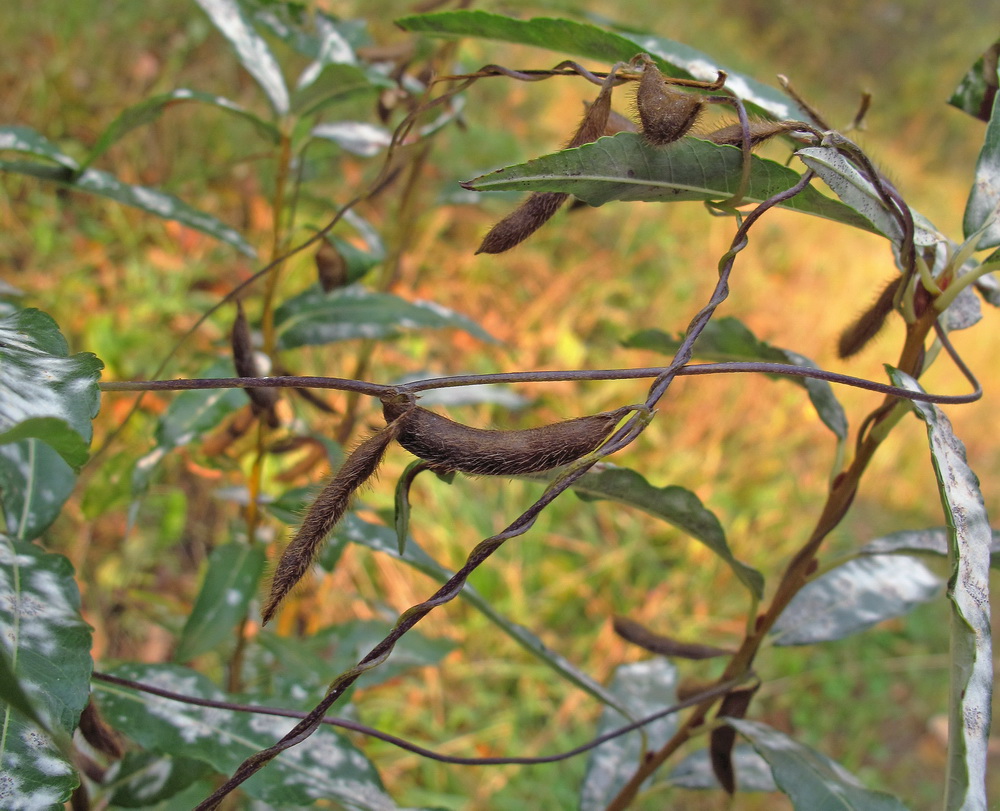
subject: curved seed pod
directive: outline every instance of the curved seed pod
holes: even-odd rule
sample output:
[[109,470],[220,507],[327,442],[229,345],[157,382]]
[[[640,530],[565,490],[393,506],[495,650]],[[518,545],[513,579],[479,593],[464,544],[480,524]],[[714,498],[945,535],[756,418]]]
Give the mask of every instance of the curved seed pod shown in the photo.
[[660,146],[672,143],[686,134],[696,122],[704,107],[704,100],[701,96],[677,90],[665,82],[660,69],[646,56],[645,64],[636,94],[635,103],[645,139],[651,144]]
[[611,434],[621,418],[636,408],[631,406],[531,429],[507,431],[480,429],[466,426],[419,407],[405,394],[382,399],[385,420],[398,420],[400,426],[397,439],[404,448],[438,469],[462,472],[475,475],[517,475],[549,470],[572,462],[597,449]]
[[302,578],[312,564],[323,542],[346,512],[354,492],[375,473],[387,448],[400,430],[400,422],[391,422],[387,426],[360,443],[326,485],[310,507],[297,533],[280,558],[271,582],[270,593],[262,609],[263,624],[270,620],[280,602]]
[[655,633],[640,623],[622,616],[615,616],[613,620],[613,628],[616,634],[623,639],[655,654],[676,658],[699,660],[736,654],[735,650],[700,644],[684,642],[670,637]]
[[[231,333],[231,344],[235,370],[240,377],[257,377],[261,375],[254,354],[249,326],[241,303],[236,301],[237,313]],[[277,417],[273,412],[273,408],[279,399],[278,391],[270,388],[248,388],[244,390],[253,405],[255,414],[267,414],[269,423],[273,428],[278,425]]]
[[[526,239],[552,217],[569,196],[565,193],[543,192],[531,194],[526,201],[506,217],[494,225],[484,238],[476,253],[496,254],[511,249]],[[596,101],[588,107],[578,129],[565,148],[575,148],[596,140],[604,134],[609,120],[614,71],[604,83]]]
[[[794,131],[802,126],[793,121],[750,121],[749,126],[749,139],[751,148],[755,147],[772,137]],[[743,142],[743,130],[741,124],[735,123],[705,134],[696,136],[720,145],[727,145],[741,147]]]
[[901,276],[889,283],[872,306],[858,317],[856,321],[843,331],[838,342],[838,354],[840,358],[845,359],[859,352],[876,336],[883,326],[887,317],[892,310],[895,296],[903,277]]

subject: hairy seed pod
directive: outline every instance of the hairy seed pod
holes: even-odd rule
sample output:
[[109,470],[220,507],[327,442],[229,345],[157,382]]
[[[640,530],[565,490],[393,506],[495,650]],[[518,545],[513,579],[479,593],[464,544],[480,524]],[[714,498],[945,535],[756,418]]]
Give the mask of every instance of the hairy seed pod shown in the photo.
[[[249,326],[241,303],[237,301],[237,313],[231,333],[231,345],[236,372],[241,377],[258,377],[260,374],[255,357]],[[271,427],[276,427],[278,422],[272,410],[279,399],[278,391],[270,388],[248,388],[244,390],[254,407],[254,414],[268,414]]]
[[[773,137],[793,131],[802,125],[790,121],[749,121],[749,140],[751,148],[755,147]],[[726,145],[742,147],[743,141],[743,127],[738,122],[707,133],[703,136],[696,136],[720,145]]]
[[611,434],[621,418],[636,408],[627,407],[531,429],[507,431],[480,429],[463,425],[415,405],[412,399],[403,394],[383,399],[383,413],[387,421],[398,420],[400,426],[397,439],[402,447],[441,471],[457,471],[475,475],[518,475],[544,471],[568,464],[597,449]]
[[838,342],[838,354],[840,358],[846,359],[860,352],[879,332],[883,326],[887,317],[892,310],[895,297],[902,279],[902,275],[889,283],[871,307],[860,315],[856,321],[843,331]]
[[635,97],[635,104],[639,116],[644,137],[652,145],[661,146],[675,142],[687,133],[696,122],[704,107],[704,98],[695,94],[682,92],[669,85],[664,79],[657,66],[647,58]]
[[[496,254],[509,250],[522,242],[549,220],[570,195],[564,193],[545,192],[531,194],[526,201],[505,218],[494,225],[484,238],[476,253]],[[605,134],[610,114],[612,82],[606,81],[594,103],[589,105],[577,130],[565,148],[575,148],[594,141]]]
[[354,492],[375,473],[386,450],[400,429],[400,423],[394,421],[359,444],[329,481],[309,508],[298,531],[280,558],[271,582],[270,592],[262,610],[263,623],[267,624],[282,600],[308,571],[326,538],[346,512]]

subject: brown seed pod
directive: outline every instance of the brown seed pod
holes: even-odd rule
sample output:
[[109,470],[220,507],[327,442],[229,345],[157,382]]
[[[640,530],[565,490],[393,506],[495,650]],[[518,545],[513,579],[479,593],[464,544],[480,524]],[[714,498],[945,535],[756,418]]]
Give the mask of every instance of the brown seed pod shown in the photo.
[[[569,196],[565,193],[544,192],[531,194],[516,210],[492,227],[484,238],[476,253],[497,254],[511,249],[526,239],[552,217]],[[565,147],[575,148],[594,141],[605,133],[610,113],[612,81],[610,76],[603,86],[595,102],[589,106],[576,132]]]
[[301,579],[312,564],[323,542],[345,513],[356,490],[375,473],[387,448],[396,436],[401,426],[399,422],[394,421],[359,444],[329,481],[309,508],[299,530],[281,556],[272,579],[269,595],[262,609],[263,624],[270,620],[281,601]]
[[846,359],[861,351],[881,330],[887,317],[893,308],[893,304],[897,291],[902,280],[902,275],[889,283],[871,307],[860,315],[855,322],[843,331],[838,342],[838,354],[840,358]]
[[[257,377],[261,375],[254,354],[249,326],[241,303],[236,301],[237,313],[231,333],[231,345],[236,372],[241,377]],[[275,428],[278,423],[277,416],[272,412],[279,399],[279,394],[275,389],[265,388],[248,388],[244,390],[254,407],[254,414],[267,414],[269,423]]]
[[704,107],[704,98],[698,95],[677,90],[666,82],[657,66],[647,56],[634,102],[640,119],[643,137],[651,144],[658,146],[670,144],[684,136],[696,122]]
[[653,632],[642,624],[625,617],[617,616],[613,620],[613,629],[618,636],[650,652],[665,656],[695,660],[700,660],[735,654],[735,650],[682,641]]
[[[749,139],[751,148],[755,147],[773,137],[793,131],[802,126],[792,121],[750,121],[749,126]],[[743,130],[741,124],[737,123],[713,131],[701,136],[696,136],[720,145],[727,145],[741,147],[743,143]]]
[[348,280],[348,270],[346,261],[336,246],[324,238],[320,243],[315,255],[315,263],[317,270],[318,279],[323,290],[327,293],[346,284]]
[[611,411],[526,430],[502,431],[473,428],[453,421],[420,407],[408,395],[397,395],[382,399],[385,419],[399,422],[398,442],[407,450],[441,471],[458,471],[475,475],[518,475],[549,470],[572,462],[597,449],[610,435],[619,421],[635,407],[624,407]]

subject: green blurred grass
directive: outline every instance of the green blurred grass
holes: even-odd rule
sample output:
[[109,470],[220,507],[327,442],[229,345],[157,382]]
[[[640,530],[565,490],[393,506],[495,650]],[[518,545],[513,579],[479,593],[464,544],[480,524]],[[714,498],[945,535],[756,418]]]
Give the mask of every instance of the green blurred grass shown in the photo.
[[[404,268],[403,286],[474,316],[507,342],[499,349],[472,347],[435,333],[380,349],[376,361],[382,380],[420,366],[437,372],[642,365],[659,362],[652,354],[622,350],[617,343],[640,326],[680,331],[712,287],[716,257],[728,246],[733,223],[711,218],[699,207],[618,206],[564,213],[517,252],[495,259],[470,254],[483,230],[511,204],[509,199],[474,208],[433,204],[447,182],[554,148],[590,90],[563,79],[526,87],[491,79],[469,92],[469,133],[448,134],[435,149],[436,170]],[[947,230],[956,231],[983,128],[940,102],[993,35],[987,4],[887,3],[748,3],[658,4],[655,19],[644,2],[625,0],[589,8],[701,48],[760,78],[782,71],[834,121],[850,120],[860,90],[872,85],[876,101],[862,142],[882,161],[914,205]],[[687,638],[729,643],[739,638],[747,604],[725,566],[682,534],[635,513],[566,496],[544,514],[530,534],[507,545],[472,582],[495,606],[600,680],[639,655],[612,636],[608,619],[618,612]],[[209,241],[185,237],[135,212],[6,176],[0,206],[0,260],[28,301],[54,314],[76,350],[95,350],[108,365],[108,378],[151,373],[153,356],[253,266]],[[687,486],[719,514],[736,554],[774,578],[812,525],[833,463],[833,442],[794,386],[756,378],[679,380],[650,431],[614,461],[643,470],[653,483]],[[44,1],[7,10],[0,82],[14,90],[0,99],[0,122],[32,125],[54,140],[91,142],[121,107],[179,85],[217,91],[259,109],[260,98],[193,6],[166,0],[135,4]],[[946,612],[941,602],[866,635],[822,648],[767,650],[759,660],[764,687],[753,713],[823,749],[871,784],[901,793],[913,808],[937,807],[944,760],[925,724],[946,706]],[[78,566],[100,654],[156,660],[167,652],[207,549],[240,531],[236,509],[213,499],[187,453],[174,460],[141,509],[142,519],[125,541],[127,464],[146,449],[162,396],[131,425],[121,452],[88,475],[90,511],[73,504],[48,538]],[[454,603],[426,620],[426,632],[450,636],[462,645],[443,665],[357,694],[363,720],[457,754],[547,754],[587,740],[600,710],[466,607]],[[763,338],[809,355],[822,365],[882,379],[881,362],[892,359],[897,327],[851,365],[833,359],[834,336],[893,273],[888,248],[876,238],[833,231],[830,224],[779,213],[759,228],[739,261],[726,314],[742,317]],[[248,147],[245,127],[206,110],[178,110],[120,143],[101,163],[134,181],[164,186],[266,243],[270,164]],[[375,742],[364,744],[400,802],[460,808],[573,808],[584,759],[552,766],[473,769],[438,766]],[[843,552],[887,531],[942,523],[921,425],[910,419],[880,451],[850,515],[828,543]],[[457,567],[475,542],[499,528],[539,494],[531,484],[462,479],[451,486],[422,480],[414,493],[414,531],[435,558]],[[992,310],[979,327],[955,339],[988,388],[984,402],[950,411],[994,515],[1000,507],[1000,452],[990,431],[997,412],[994,340],[999,319]],[[360,550],[348,550],[335,578],[359,613],[404,609],[429,594],[430,581]],[[643,384],[523,387],[541,402],[530,424],[635,401]],[[563,56],[472,42],[462,49],[462,63],[543,67]],[[168,374],[195,375],[225,337],[224,316],[205,328]],[[319,374],[351,374],[350,346],[302,353]],[[636,808],[722,808],[721,797],[654,793]],[[367,503],[385,510],[405,455],[394,452]],[[853,425],[879,400],[873,395],[848,390],[841,394]],[[397,37],[387,22],[406,6],[388,1],[370,6],[379,36]],[[97,433],[104,435],[123,416],[125,399],[106,397]],[[926,378],[934,390],[965,390],[959,377],[943,367]],[[317,623],[345,618],[343,600],[319,602]],[[774,798],[742,797],[739,808],[776,808]],[[482,409],[463,414],[481,423],[505,418]],[[305,259],[291,270],[292,286],[308,278]],[[336,200],[346,196],[339,178],[324,182]],[[327,212],[312,201],[303,220],[320,220]]]

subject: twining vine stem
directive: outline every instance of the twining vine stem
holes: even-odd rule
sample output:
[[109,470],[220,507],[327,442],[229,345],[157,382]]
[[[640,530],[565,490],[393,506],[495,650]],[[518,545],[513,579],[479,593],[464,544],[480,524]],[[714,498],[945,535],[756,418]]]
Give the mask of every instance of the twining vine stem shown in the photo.
[[[457,765],[477,766],[500,765],[531,765],[558,762],[580,755],[601,745],[703,701],[723,695],[742,682],[734,679],[711,687],[661,710],[598,736],[585,743],[566,751],[544,756],[464,757],[444,754],[418,745],[399,737],[348,719],[323,716],[321,724],[337,727],[381,740],[397,747],[434,761]],[[181,694],[151,685],[96,671],[92,675],[95,680],[124,687],[186,704],[230,711],[302,719],[308,713],[276,707],[220,701]]]

